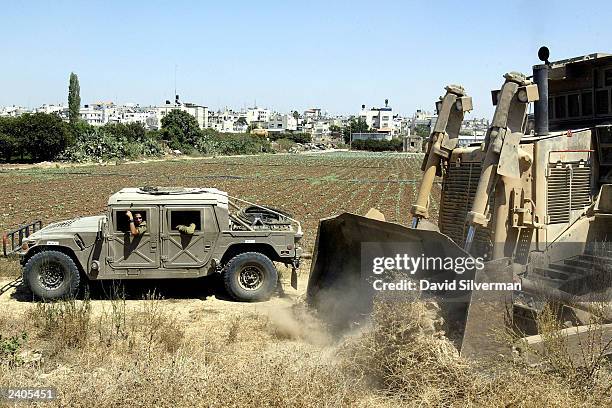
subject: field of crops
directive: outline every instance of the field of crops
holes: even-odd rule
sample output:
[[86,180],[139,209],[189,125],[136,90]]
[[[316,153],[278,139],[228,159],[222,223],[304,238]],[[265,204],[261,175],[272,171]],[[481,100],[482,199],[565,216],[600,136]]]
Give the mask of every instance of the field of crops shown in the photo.
[[[120,165],[13,170],[0,170],[0,193],[2,205],[0,209],[0,231],[11,229],[24,222],[40,219],[45,223],[74,217],[103,213],[109,195],[123,187],[158,186],[214,187],[227,191],[230,195],[287,210],[303,223],[305,234],[302,246],[307,250],[312,250],[318,219],[347,211],[364,215],[372,206],[382,211],[388,220],[405,224],[409,222],[408,212],[420,179],[420,166],[423,156],[419,154],[386,153],[331,152],[316,154],[288,155],[270,155],[208,158],[193,160],[176,160]],[[436,214],[440,188],[436,185],[433,192],[432,213]]]

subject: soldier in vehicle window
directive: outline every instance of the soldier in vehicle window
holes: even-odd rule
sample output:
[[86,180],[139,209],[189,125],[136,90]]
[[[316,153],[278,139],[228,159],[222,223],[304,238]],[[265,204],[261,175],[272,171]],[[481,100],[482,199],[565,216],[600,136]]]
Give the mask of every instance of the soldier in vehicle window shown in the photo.
[[132,215],[131,211],[127,210],[126,214],[129,219],[130,232],[132,236],[138,236],[143,234],[147,231],[146,221],[143,220],[141,213],[136,212]]
[[192,223],[188,226],[182,225],[177,225],[176,229],[181,232],[181,234],[189,235],[193,235],[195,231],[196,227],[196,223]]

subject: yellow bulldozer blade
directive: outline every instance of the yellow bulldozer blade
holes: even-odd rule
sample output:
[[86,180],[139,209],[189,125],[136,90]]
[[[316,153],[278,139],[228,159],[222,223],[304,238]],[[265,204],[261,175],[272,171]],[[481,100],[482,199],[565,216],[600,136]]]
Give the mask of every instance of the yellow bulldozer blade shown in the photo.
[[[385,301],[393,301],[406,292],[378,290],[381,280],[400,282],[407,278],[420,288],[420,280],[438,284],[455,282],[456,289],[408,290],[421,297],[434,296],[440,305],[445,320],[465,349],[466,355],[473,355],[484,342],[490,349],[490,332],[502,324],[507,305],[503,295],[490,293],[475,295],[469,287],[463,290],[459,286],[460,281],[488,281],[489,268],[493,268],[491,275],[497,280],[506,281],[511,278],[511,271],[503,262],[486,265],[483,271],[465,271],[459,275],[456,270],[433,267],[425,267],[393,277],[373,273],[373,259],[380,257],[394,258],[399,254],[414,258],[467,259],[471,256],[445,235],[435,230],[412,229],[395,223],[386,222],[377,214],[376,219],[343,212],[340,216],[320,220],[316,239],[307,291],[307,300],[329,324],[341,331],[368,317],[375,297]],[[473,296],[483,307],[470,305]],[[500,319],[487,318],[488,313],[495,313]]]

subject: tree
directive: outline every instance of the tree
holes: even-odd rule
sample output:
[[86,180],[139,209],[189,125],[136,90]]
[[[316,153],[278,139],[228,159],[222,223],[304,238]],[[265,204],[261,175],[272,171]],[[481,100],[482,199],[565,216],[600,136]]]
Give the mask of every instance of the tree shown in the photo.
[[329,129],[332,134],[339,134],[342,130],[340,126],[334,125],[330,125]]
[[0,155],[6,162],[10,162],[13,155],[17,153],[18,147],[18,142],[15,136],[15,123],[16,119],[8,117],[0,117]]
[[195,117],[188,113],[177,109],[172,109],[161,121],[162,126],[161,130],[163,139],[168,142],[168,144],[172,149],[176,149],[184,151],[193,150],[203,136],[202,132]]
[[353,118],[350,120],[348,125],[344,127],[343,132],[344,140],[346,144],[350,143],[351,133],[364,133],[369,131],[370,129],[366,122],[365,118],[360,117],[358,118]]
[[17,118],[16,128],[18,129],[18,134],[13,135],[22,145],[25,153],[29,155],[32,161],[40,161],[51,160],[73,143],[72,135],[68,130],[65,124],[59,116],[53,114],[37,113],[32,114],[25,114]]
[[295,120],[298,120],[299,118],[299,113],[297,111],[293,111],[292,115]]
[[17,144],[15,139],[12,135],[3,133],[4,132],[0,131],[0,157],[6,162],[10,162],[11,158],[16,150]]
[[253,130],[258,129],[259,129],[259,125],[255,123],[250,123],[247,128],[246,133],[251,133]]
[[130,123],[126,124],[118,123],[109,123],[104,126],[105,130],[117,138],[125,138],[129,142],[140,142],[144,141],[147,137],[146,130],[142,123]]
[[71,124],[78,122],[80,115],[80,107],[81,103],[80,92],[80,87],[78,77],[75,73],[71,73],[69,83],[68,101],[69,111],[69,120]]
[[431,132],[430,130],[430,126],[428,125],[418,124],[420,125],[416,125],[415,130],[416,135],[425,138],[429,138]]

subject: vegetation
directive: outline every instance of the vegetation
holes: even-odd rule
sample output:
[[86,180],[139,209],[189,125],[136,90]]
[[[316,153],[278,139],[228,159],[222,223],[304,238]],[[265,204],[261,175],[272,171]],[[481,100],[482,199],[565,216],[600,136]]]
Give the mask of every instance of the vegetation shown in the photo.
[[27,341],[27,333],[23,333],[20,335],[14,335],[5,339],[0,333],[0,366],[5,365],[12,367],[20,364],[22,361],[18,354],[21,349],[23,344]]
[[281,138],[283,139],[279,139],[275,142],[277,142],[278,148],[280,151],[287,152],[295,145],[295,142],[287,138]]
[[102,127],[94,127],[81,122],[74,125],[72,130],[75,135],[76,140],[75,144],[65,150],[59,158],[65,160],[76,162],[103,161],[114,159],[133,159],[145,156],[160,156],[163,152],[163,146],[160,142],[158,132],[147,132],[141,124],[108,124]]
[[69,111],[69,120],[71,124],[78,122],[80,118],[80,108],[81,104],[80,91],[80,87],[78,77],[75,73],[71,73],[69,81],[68,101]]
[[[5,364],[0,364],[0,383],[30,384],[58,388],[58,406],[85,407],[230,406],[236,407],[275,406],[445,407],[552,406],[600,407],[610,406],[612,398],[609,393],[610,367],[606,367],[584,387],[543,366],[529,367],[522,363],[499,359],[494,368],[462,359],[442,330],[444,323],[435,302],[408,301],[376,302],[371,322],[348,336],[334,335],[297,300],[272,300],[265,309],[248,304],[229,304],[211,298],[197,307],[192,300],[165,300],[159,295],[148,293],[143,299],[127,300],[121,296],[99,301],[94,307],[70,305],[73,301],[58,302],[46,309],[26,304],[25,312],[17,313],[15,302],[7,304],[11,309],[11,324],[0,321],[0,331],[12,333],[17,330],[12,324],[26,328],[31,335],[10,334],[0,342]],[[63,315],[71,321],[70,329],[88,338],[65,347],[61,342],[65,323],[49,327],[47,314],[57,315],[53,310],[70,311]],[[33,351],[40,353],[38,359],[27,358]]]
[[[271,152],[270,144],[264,137],[248,134],[220,133],[210,129],[201,130],[194,116],[186,112],[174,109],[170,111],[162,120],[162,127],[160,131],[147,131],[141,123],[122,124],[118,123],[109,123],[104,126],[96,127],[80,121],[69,124],[63,122],[58,115],[40,113],[23,115],[18,117],[0,117],[0,161],[9,162],[36,162],[56,159],[77,162],[97,162],[121,159],[135,159],[141,157],[159,157],[169,148],[187,154],[227,155],[244,154],[254,154],[264,152]],[[298,133],[287,137],[302,143],[310,141],[310,135]]]
[[74,137],[64,122],[56,115],[40,113],[26,114],[17,117],[0,118],[0,153],[5,162],[17,161],[38,161],[51,160],[73,143]]
[[417,135],[423,138],[428,139],[430,135],[431,131],[430,126],[426,125],[416,125],[415,130],[416,135]]
[[202,136],[195,144],[194,148],[200,153],[210,155],[229,155],[252,154],[272,152],[270,144],[265,137],[250,134],[234,133],[220,133],[210,129],[205,132],[202,132]]
[[202,138],[203,134],[195,117],[184,111],[173,109],[161,120],[162,127],[161,132],[163,141],[166,141],[171,149],[179,150],[186,153],[191,153],[194,149],[196,145]]
[[370,131],[370,129],[366,122],[364,118],[361,117],[357,118],[353,118],[350,120],[348,125],[343,128],[343,136],[345,143],[349,144],[350,142],[352,132],[353,133],[364,133]]
[[296,132],[294,133],[285,133],[275,134],[273,133],[268,136],[271,141],[275,141],[281,139],[286,139],[291,141],[295,143],[308,143],[312,142],[312,138],[311,134],[307,133]]
[[387,151],[402,151],[403,143],[401,139],[393,139],[389,141],[383,140],[352,140],[351,148],[355,150],[362,150],[378,152]]

